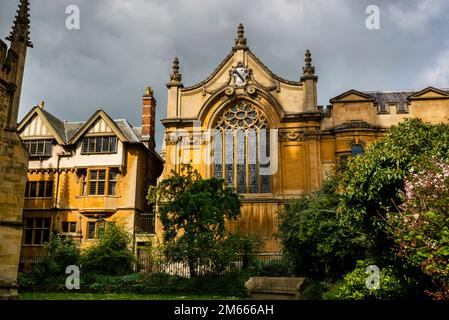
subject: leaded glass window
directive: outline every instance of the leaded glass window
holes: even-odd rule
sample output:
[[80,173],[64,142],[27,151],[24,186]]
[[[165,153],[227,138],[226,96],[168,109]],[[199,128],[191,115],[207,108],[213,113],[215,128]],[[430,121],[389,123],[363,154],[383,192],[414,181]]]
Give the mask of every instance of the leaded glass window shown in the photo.
[[364,149],[362,145],[358,144],[355,144],[351,146],[351,154],[353,157],[364,153]]
[[240,193],[271,193],[270,156],[270,150],[269,130],[266,119],[263,113],[252,104],[247,102],[241,102],[226,109],[218,120],[215,128],[214,137],[214,173],[215,177],[224,179],[228,185],[232,186]]

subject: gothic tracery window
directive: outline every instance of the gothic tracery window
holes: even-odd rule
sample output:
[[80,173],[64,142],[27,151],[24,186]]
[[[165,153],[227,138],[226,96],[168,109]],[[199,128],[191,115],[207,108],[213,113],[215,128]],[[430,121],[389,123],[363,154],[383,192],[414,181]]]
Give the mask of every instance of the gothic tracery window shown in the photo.
[[269,128],[264,114],[252,104],[248,102],[241,102],[226,109],[218,120],[214,132],[214,173],[215,177],[224,179],[228,185],[233,186],[238,193],[267,193],[271,192],[270,166],[270,151]]

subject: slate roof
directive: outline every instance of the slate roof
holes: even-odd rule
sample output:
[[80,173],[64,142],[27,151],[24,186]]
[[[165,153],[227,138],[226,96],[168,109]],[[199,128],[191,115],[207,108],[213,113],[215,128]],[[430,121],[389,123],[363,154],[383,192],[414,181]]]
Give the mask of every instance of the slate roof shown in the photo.
[[85,123],[85,121],[80,121],[82,122],[66,122],[64,123],[66,136],[68,141],[80,130]]
[[[44,109],[40,109],[44,115],[64,142],[66,143],[79,132],[80,129],[85,125],[86,121],[72,122],[66,121],[62,121]],[[129,143],[142,143],[141,136],[141,127],[134,128],[126,119],[113,119],[119,129],[127,139]]]
[[[362,92],[374,98],[376,103],[378,103],[381,108],[385,107],[389,103],[397,103],[400,107],[402,104],[405,108],[409,97],[423,90],[408,90],[406,91],[364,91]],[[449,93],[449,89],[445,88],[446,89],[438,89],[440,90]]]
[[50,113],[45,110],[46,109],[41,109],[42,112],[53,127],[54,129],[64,142],[65,144],[68,141],[66,133],[65,128],[64,122],[54,116]]
[[400,109],[401,107],[405,109],[407,105],[408,101],[408,97],[414,94],[419,91],[398,91],[394,92],[368,91],[364,91],[364,93],[374,98],[376,103],[379,105],[379,109],[386,109],[387,104],[392,103],[396,103]]
[[131,125],[126,119],[117,119],[119,120],[114,120],[114,121],[125,136],[130,143],[141,143],[141,140],[139,136],[137,136]]

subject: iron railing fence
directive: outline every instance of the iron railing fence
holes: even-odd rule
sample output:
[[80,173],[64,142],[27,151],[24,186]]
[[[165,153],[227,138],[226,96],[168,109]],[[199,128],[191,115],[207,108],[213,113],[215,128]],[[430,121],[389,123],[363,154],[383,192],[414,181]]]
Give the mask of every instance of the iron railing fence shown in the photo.
[[[138,264],[137,268],[140,273],[164,273],[188,278],[190,275],[190,268],[186,262],[168,262],[162,257],[157,257],[157,258],[146,256],[140,256],[138,260]],[[237,260],[230,262],[228,266],[223,267],[221,273],[225,273],[242,269],[244,262],[244,257],[240,255]],[[274,261],[279,261],[282,257],[280,253],[273,254],[258,254],[253,257],[254,260],[263,263]],[[211,263],[197,267],[196,272],[197,275],[205,275],[212,274],[215,269]]]

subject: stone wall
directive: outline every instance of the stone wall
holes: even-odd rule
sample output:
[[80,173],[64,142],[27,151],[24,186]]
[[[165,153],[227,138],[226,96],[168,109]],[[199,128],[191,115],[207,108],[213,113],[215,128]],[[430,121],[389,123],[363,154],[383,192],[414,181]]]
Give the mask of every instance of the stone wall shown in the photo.
[[23,198],[26,182],[26,175],[28,164],[28,154],[23,145],[17,132],[9,130],[5,128],[7,112],[10,102],[10,96],[4,87],[0,86],[1,107],[0,120],[1,127],[0,132],[0,242],[0,299],[13,299],[18,297],[18,290],[16,282],[18,270],[22,233],[22,220]]

